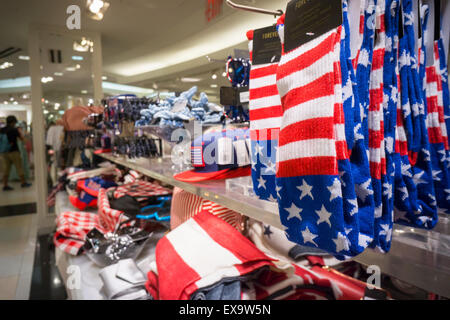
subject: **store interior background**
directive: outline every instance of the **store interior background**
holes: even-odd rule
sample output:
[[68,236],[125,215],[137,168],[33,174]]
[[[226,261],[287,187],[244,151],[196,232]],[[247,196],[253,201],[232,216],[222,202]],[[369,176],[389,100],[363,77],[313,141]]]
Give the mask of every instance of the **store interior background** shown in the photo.
[[[235,50],[248,51],[248,45],[245,34],[248,29],[263,27],[276,22],[273,17],[234,10],[223,3],[218,13],[208,21],[206,0],[107,0],[111,4],[100,21],[89,17],[86,0],[0,0],[0,122],[4,122],[7,115],[15,115],[27,128],[28,138],[32,143],[32,149],[28,150],[29,168],[27,176],[33,186],[28,189],[21,189],[18,182],[12,182],[15,191],[0,193],[0,299],[29,299],[32,278],[49,280],[47,286],[62,287],[56,270],[39,270],[47,274],[33,274],[33,263],[46,253],[40,253],[34,249],[46,246],[45,240],[38,237],[53,227],[54,216],[45,203],[48,187],[47,161],[44,142],[45,130],[50,123],[59,119],[66,110],[77,105],[99,104],[99,99],[125,93],[151,97],[172,92],[182,92],[196,85],[200,92],[206,92],[211,102],[219,103],[219,90],[221,86],[230,86],[225,71],[225,61],[229,55],[235,55]],[[240,3],[273,10],[285,8],[287,0],[241,0]],[[66,9],[71,5],[77,5],[81,10],[81,30],[69,30],[66,25],[69,15]],[[92,53],[90,48],[85,52],[73,49],[75,44],[82,44],[83,38],[96,39]],[[37,41],[39,52],[38,72],[32,66],[30,46]],[[443,30],[450,30],[450,17],[445,17]],[[56,291],[57,296],[47,296],[51,298],[63,298],[63,293]],[[33,97],[32,92],[40,92],[40,98]],[[95,56],[97,48],[101,52],[100,59]],[[55,60],[51,60],[51,49],[55,55]],[[61,55],[61,61],[57,60],[59,50]],[[36,91],[36,78],[40,89]],[[34,292],[39,295],[49,293]]]

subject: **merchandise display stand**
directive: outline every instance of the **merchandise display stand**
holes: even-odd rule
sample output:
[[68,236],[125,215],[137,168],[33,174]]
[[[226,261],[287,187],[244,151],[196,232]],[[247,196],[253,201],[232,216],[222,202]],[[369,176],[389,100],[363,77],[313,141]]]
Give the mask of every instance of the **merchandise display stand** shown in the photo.
[[[389,253],[383,254],[369,249],[353,259],[366,266],[375,265],[379,267],[382,273],[396,278],[430,292],[450,298],[450,290],[448,286],[448,279],[450,279],[450,244],[449,221],[447,217],[441,216],[435,231],[429,231],[396,224],[393,231],[392,240],[392,247]],[[114,163],[137,171],[145,175],[162,182],[180,188],[254,219],[281,229],[283,228],[279,220],[277,203],[260,200],[241,190],[227,188],[227,181],[208,181],[200,183],[188,183],[179,181],[173,178],[174,171],[170,159],[143,159],[129,160],[122,156],[114,156],[110,154],[100,154],[99,156]]]

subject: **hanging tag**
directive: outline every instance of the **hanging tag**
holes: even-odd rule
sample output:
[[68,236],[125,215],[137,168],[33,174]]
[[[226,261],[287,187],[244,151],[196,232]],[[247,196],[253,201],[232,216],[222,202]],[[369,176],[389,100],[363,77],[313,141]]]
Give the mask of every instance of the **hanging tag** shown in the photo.
[[220,165],[228,165],[233,164],[233,143],[231,138],[227,137],[220,137],[218,141],[218,160],[217,164]]
[[237,157],[237,163],[239,167],[241,167],[249,165],[250,163],[249,153],[246,144],[246,140],[238,140],[233,142],[233,143]]
[[249,91],[242,91],[244,92],[240,92],[239,95],[240,100],[240,104],[244,103],[248,103],[250,99],[249,98]]
[[285,52],[289,52],[314,39],[329,31],[342,25],[343,20],[342,11],[342,0],[292,0],[287,4],[285,23]]
[[280,62],[281,53],[281,42],[277,31],[275,26],[269,26],[269,27],[258,29],[254,31],[253,45],[253,55],[252,64],[257,65]]

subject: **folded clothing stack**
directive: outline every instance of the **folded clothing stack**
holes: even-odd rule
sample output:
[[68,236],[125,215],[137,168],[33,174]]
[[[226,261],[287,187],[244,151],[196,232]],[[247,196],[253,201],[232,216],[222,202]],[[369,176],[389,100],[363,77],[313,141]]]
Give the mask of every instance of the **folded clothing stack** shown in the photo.
[[193,97],[197,92],[198,88],[195,86],[183,93],[178,97],[170,97],[158,104],[150,104],[147,109],[140,110],[141,118],[134,124],[137,126],[144,126],[157,123],[161,126],[183,127],[183,122],[194,119],[204,124],[210,124],[221,123],[224,115],[223,108],[214,104],[209,102],[207,95],[204,92],[200,93],[200,98],[197,102]]

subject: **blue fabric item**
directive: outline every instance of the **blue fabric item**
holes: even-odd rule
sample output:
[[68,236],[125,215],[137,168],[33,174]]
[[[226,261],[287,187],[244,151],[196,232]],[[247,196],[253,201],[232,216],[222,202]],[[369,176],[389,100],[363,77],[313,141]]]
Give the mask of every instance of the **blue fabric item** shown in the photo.
[[211,301],[211,300],[215,301],[224,300],[241,300],[241,280],[235,280],[230,282],[229,280],[225,281],[223,280],[216,284],[211,288],[199,290],[192,295],[191,300],[207,300]]
[[[403,154],[399,156],[399,161],[396,165],[396,178],[395,199],[396,219],[397,223],[430,229],[434,227],[437,222],[437,214],[434,188],[432,181],[432,173],[430,163],[430,148],[426,126],[426,107],[423,103],[422,90],[423,85],[418,80],[419,67],[413,66],[416,62],[414,38],[414,17],[411,0],[403,0],[401,16],[405,16],[404,23],[405,36],[400,39],[400,56],[399,61],[400,69],[402,118],[406,132],[408,151],[407,155]],[[415,144],[418,139],[418,151],[416,152],[410,148],[416,148]]]
[[[380,206],[381,202],[381,197],[375,202],[375,192],[374,181],[370,175],[370,169],[368,159],[369,141],[368,118],[368,114],[370,99],[369,89],[370,87],[370,74],[372,63],[374,43],[375,19],[375,8],[376,2],[372,0],[368,0],[365,5],[364,18],[364,29],[362,45],[359,54],[355,77],[356,77],[355,91],[358,99],[354,109],[355,115],[356,131],[355,136],[357,145],[363,144],[363,146],[359,146],[360,153],[356,154],[352,151],[352,163],[358,160],[365,165],[358,170],[358,174],[354,174],[357,188],[358,203],[360,214],[360,226],[359,245],[364,248],[368,246],[373,241],[374,235],[374,230],[375,208]],[[367,189],[363,188],[367,185]],[[365,208],[364,212],[361,208]],[[359,195],[358,190],[361,190]],[[355,172],[355,165],[353,169]]]
[[251,147],[252,169],[252,179],[254,192],[260,199],[273,201],[277,199],[276,182],[275,176],[276,172],[276,155],[278,144],[278,139],[269,140],[271,139],[267,139],[265,140],[251,140]]

